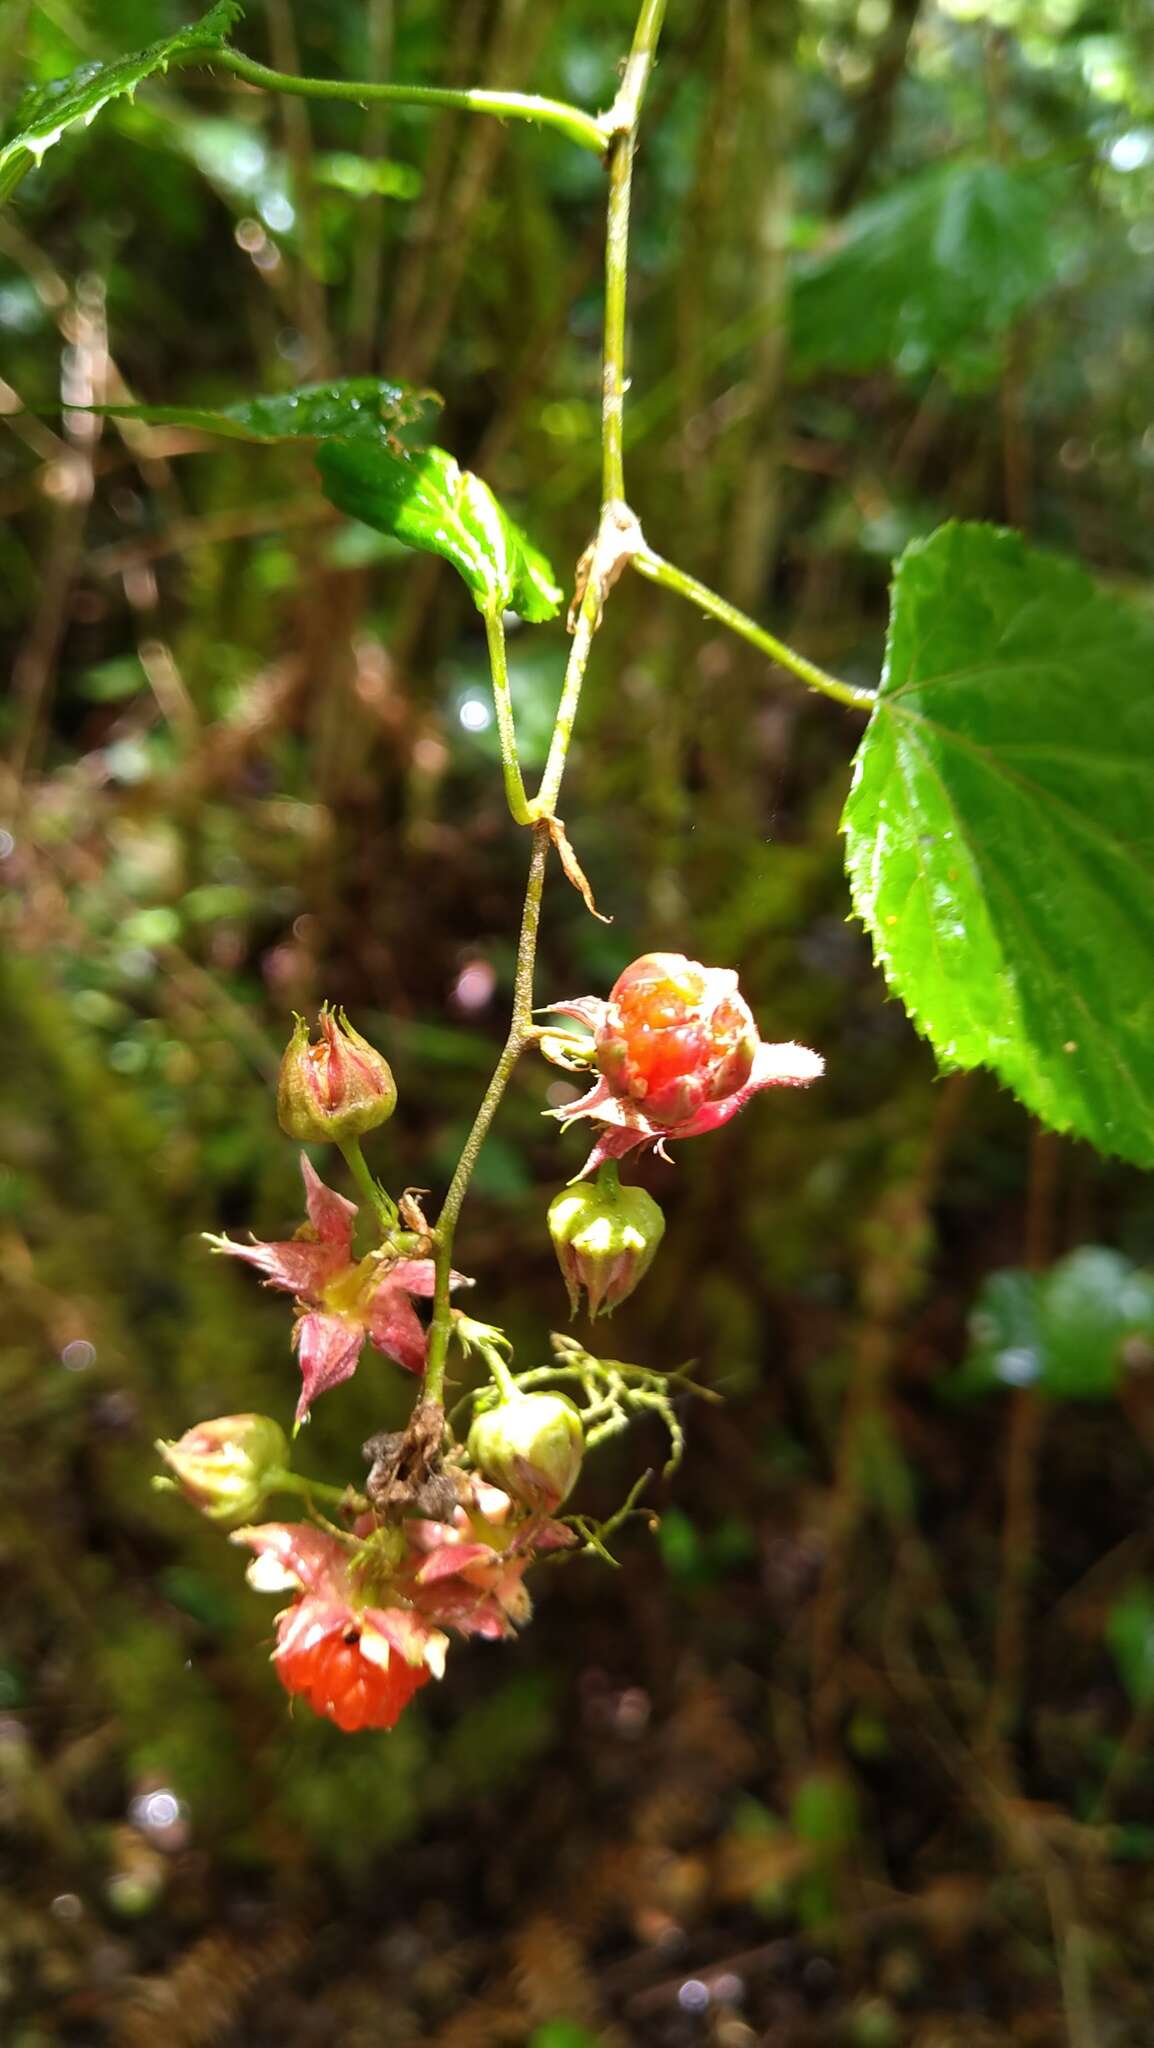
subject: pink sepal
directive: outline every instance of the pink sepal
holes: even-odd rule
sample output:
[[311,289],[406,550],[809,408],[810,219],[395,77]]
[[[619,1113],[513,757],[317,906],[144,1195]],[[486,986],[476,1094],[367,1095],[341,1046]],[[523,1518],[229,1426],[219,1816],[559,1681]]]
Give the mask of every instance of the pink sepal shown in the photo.
[[331,1600],[344,1602],[346,1553],[343,1545],[334,1537],[308,1524],[269,1524],[247,1525],[232,1532],[230,1540],[250,1548],[257,1554],[257,1560],[270,1559],[280,1568],[286,1582],[308,1593],[323,1594]]
[[294,1329],[293,1340],[298,1353],[302,1383],[294,1418],[298,1425],[305,1421],[315,1397],[351,1378],[357,1367],[365,1335],[364,1326],[341,1314],[311,1311],[299,1319]]

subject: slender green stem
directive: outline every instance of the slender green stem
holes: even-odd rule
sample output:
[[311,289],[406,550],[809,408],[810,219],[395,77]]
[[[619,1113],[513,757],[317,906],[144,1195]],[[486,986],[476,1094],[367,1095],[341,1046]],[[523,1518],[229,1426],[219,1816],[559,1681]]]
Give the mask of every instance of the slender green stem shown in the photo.
[[519,1394],[519,1389],[513,1374],[498,1350],[492,1346],[484,1346],[481,1351],[491,1377],[504,1400],[515,1400]]
[[534,815],[525,790],[518,755],[513,709],[509,686],[503,616],[499,606],[485,611],[490,667],[506,797],[512,818],[519,824],[531,824]]
[[629,55],[622,74],[622,82],[613,108],[605,123],[610,132],[636,131],[655,58],[666,10],[666,0],[642,0]]
[[340,1143],[339,1148],[359,1191],[384,1229],[390,1230],[398,1221],[398,1211],[386,1191],[378,1185],[364,1158],[359,1139],[355,1137]]
[[602,376],[602,504],[625,498],[623,457],[627,291],[627,269],[635,132],[631,129],[613,138],[610,157],[610,192],[607,223],[605,286],[604,342]]
[[667,0],[643,0],[620,91],[605,125],[611,136],[605,267],[605,289],[601,429],[602,457],[602,504],[598,532],[591,554],[546,766],[533,808],[547,816],[556,806],[579,703],[592,640],[599,625],[605,593],[633,544],[626,507],[623,463],[627,285],[633,163],[638,123],[656,52]]
[[591,569],[587,586],[578,611],[546,764],[533,805],[538,816],[547,817],[555,811],[563,777],[593,637],[599,621],[599,608],[594,587],[594,575]]
[[545,870],[550,839],[547,820],[534,824],[532,851],[516,960],[512,1016],[506,1041],[460,1156],[437,1223],[436,1280],[424,1393],[427,1401],[441,1400],[451,1322],[449,1291],[453,1242],[458,1218],[483,1143],[517,1061],[527,1041],[532,1025],[534,968]]
[[316,99],[352,101],[362,105],[386,102],[450,108],[527,121],[556,130],[583,148],[601,157],[606,153],[607,135],[597,119],[578,107],[542,96],[477,88],[457,89],[426,87],[400,83],[311,78],[275,71],[229,48],[180,52],[173,63],[210,65],[215,69],[224,69],[245,82],[264,89]]
[[704,584],[667,562],[646,547],[633,556],[633,566],[650,580],[674,591],[759,649],[771,659],[798,677],[811,688],[851,708],[869,712],[877,702],[877,693],[867,688],[850,685],[829,674],[779,640]]
[[605,124],[611,135],[609,166],[610,190],[607,227],[602,410],[602,506],[625,497],[623,459],[627,274],[632,177],[638,123],[655,58],[667,0],[643,0],[618,96]]
[[266,1475],[265,1484],[269,1492],[289,1492],[306,1499],[313,1497],[337,1504],[346,1503],[350,1496],[350,1488],[332,1485],[286,1469],[278,1469]]
[[481,1147],[521,1052],[535,1035],[532,1018],[534,972],[543,885],[554,817],[592,641],[600,623],[605,594],[640,541],[640,529],[625,503],[622,453],[625,370],[626,293],[632,169],[638,123],[664,17],[666,0],[642,0],[631,49],[615,105],[597,129],[602,145],[608,145],[610,184],[607,218],[602,406],[602,502],[596,538],[590,552],[548,758],[536,798],[527,802],[517,760],[503,648],[493,648],[500,621],[489,622],[491,659],[507,796],[515,818],[523,804],[533,827],[533,846],[518,946],[512,1015],[508,1035],[454,1173],[437,1225],[436,1280],[425,1386],[426,1400],[442,1401],[451,1321],[449,1294],[453,1242],[459,1216]]

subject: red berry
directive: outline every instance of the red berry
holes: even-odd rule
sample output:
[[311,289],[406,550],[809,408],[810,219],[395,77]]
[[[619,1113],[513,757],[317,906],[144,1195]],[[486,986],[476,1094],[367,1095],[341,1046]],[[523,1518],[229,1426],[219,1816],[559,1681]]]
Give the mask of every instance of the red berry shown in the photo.
[[751,1013],[737,990],[737,977],[731,970],[707,968],[680,955],[656,953],[639,958],[622,973],[612,991],[597,1036],[597,1065],[614,1093],[635,1103],[653,1123],[670,1126],[691,1118],[703,1105],[732,1096],[749,1080],[758,1043],[758,1031]]
[[304,1696],[315,1713],[328,1718],[346,1733],[369,1728],[391,1729],[417,1690],[432,1676],[426,1664],[412,1665],[396,1653],[390,1657],[386,1668],[362,1655],[359,1629],[352,1623],[342,1631],[317,1635],[311,1631],[294,1640],[291,1634],[274,1659],[280,1679],[289,1693]]

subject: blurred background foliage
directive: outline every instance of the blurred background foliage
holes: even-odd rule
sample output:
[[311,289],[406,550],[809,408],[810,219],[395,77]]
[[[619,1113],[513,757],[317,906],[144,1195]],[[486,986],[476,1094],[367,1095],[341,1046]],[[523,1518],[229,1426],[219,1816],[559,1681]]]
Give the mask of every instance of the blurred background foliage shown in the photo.
[[[642,1172],[670,1218],[660,1259],[602,1347],[649,1364],[692,1358],[728,1403],[690,1412],[687,1466],[611,1572],[584,1562],[539,1575],[537,1620],[516,1648],[463,1647],[391,1737],[348,1738],[288,1708],[266,1664],[272,1609],[245,1591],[237,1553],[149,1485],[153,1440],[221,1411],[293,1408],[286,1308],[204,1253],[205,1228],[283,1235],[298,1211],[297,1164],[274,1125],[270,1088],[291,1011],[337,1000],[394,1061],[402,1107],[372,1156],[389,1180],[442,1192],[503,1032],[525,855],[500,794],[481,624],[452,572],[333,514],[304,455],[59,414],[60,399],[211,403],[362,369],[431,383],[446,400],[439,440],[487,479],[565,570],[595,518],[603,172],[560,138],[463,117],[280,102],[192,72],[120,102],[48,156],[0,221],[0,616],[11,680],[3,715],[0,1492],[0,1994],[13,2044],[72,2043],[656,2044],[1134,2048],[1151,2040],[1154,1919],[1154,1202],[1143,1178],[1042,1133],[985,1077],[940,1079],[848,922],[836,827],[859,720],[815,699],[657,590],[623,581],[596,647],[563,808],[611,927],[550,880],[539,993],[603,992],[626,959],[659,945],[737,966],[765,1033],[820,1046],[829,1078]],[[639,162],[631,306],[630,492],[652,544],[851,680],[877,678],[891,556],[949,515],[1004,520],[1138,593],[1154,566],[1154,20],[1144,0],[673,0]],[[283,69],[528,88],[606,106],[633,23],[629,0],[253,0],[240,45]],[[459,1243],[479,1314],[506,1324],[529,1365],[564,1308],[542,1212],[581,1151],[541,1118],[553,1075],[526,1061],[484,1153]],[[2,95],[167,34],[184,18],[175,0],[7,0],[0,12]],[[301,1460],[329,1477],[357,1474],[361,1439],[400,1415],[398,1376],[369,1367],[314,1417]],[[510,639],[525,758],[539,763],[565,656],[561,623]],[[611,1512],[658,1440],[602,1453],[580,1505]]]

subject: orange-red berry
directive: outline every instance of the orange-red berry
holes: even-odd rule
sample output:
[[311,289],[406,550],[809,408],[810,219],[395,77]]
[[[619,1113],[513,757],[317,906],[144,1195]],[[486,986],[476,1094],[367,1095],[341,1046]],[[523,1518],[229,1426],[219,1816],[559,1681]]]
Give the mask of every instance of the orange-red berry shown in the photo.
[[433,1675],[425,1664],[413,1665],[394,1654],[385,1669],[362,1654],[360,1630],[353,1621],[340,1633],[324,1633],[312,1640],[307,1632],[294,1641],[291,1634],[273,1659],[281,1682],[289,1693],[303,1696],[315,1713],[331,1720],[346,1733],[366,1729],[391,1729],[413,1696]]
[[597,1065],[613,1092],[635,1104],[653,1124],[668,1126],[684,1123],[706,1104],[732,1096],[749,1080],[758,1046],[758,1031],[750,1010],[739,993],[733,970],[704,967],[680,954],[653,953],[632,962],[613,987],[596,1035]]

